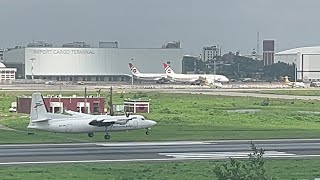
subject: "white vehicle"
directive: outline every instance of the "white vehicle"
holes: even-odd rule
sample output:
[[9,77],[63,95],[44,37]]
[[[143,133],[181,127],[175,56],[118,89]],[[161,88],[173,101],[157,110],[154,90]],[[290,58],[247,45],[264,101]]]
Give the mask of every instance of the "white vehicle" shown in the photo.
[[48,113],[45,106],[42,95],[39,93],[33,93],[32,96],[30,119],[29,123],[28,128],[54,132],[71,133],[88,133],[88,137],[93,137],[95,132],[104,132],[106,133],[104,137],[106,139],[110,139],[109,132],[114,131],[122,131],[142,129],[147,129],[146,133],[148,136],[150,127],[156,125],[156,122],[151,120],[146,120],[143,116],[139,115],[121,116],[99,115],[94,115],[78,113],[75,112],[71,115],[58,114]]
[[163,63],[163,66],[165,70],[167,76],[173,80],[179,82],[185,82],[193,84],[198,84],[201,82],[205,82],[205,84],[212,86],[221,86],[223,82],[224,83],[228,83],[229,81],[229,80],[226,76],[220,75],[202,74],[179,74],[175,73],[169,65],[165,63]]
[[129,65],[131,72],[134,78],[135,77],[137,79],[149,81],[155,81],[156,83],[160,83],[162,84],[166,82],[169,82],[168,78],[167,80],[167,75],[165,74],[149,73],[140,73],[136,67],[131,63],[129,63]]
[[9,112],[16,112],[17,111],[16,107],[11,107],[10,109],[9,107]]

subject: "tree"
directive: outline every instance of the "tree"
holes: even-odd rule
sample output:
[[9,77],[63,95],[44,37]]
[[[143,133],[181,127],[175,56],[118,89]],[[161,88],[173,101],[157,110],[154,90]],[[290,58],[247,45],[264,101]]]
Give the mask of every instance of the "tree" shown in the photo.
[[290,76],[288,77],[294,78],[294,65],[287,64],[282,62],[279,62],[274,64],[266,66],[263,69],[264,73],[263,77],[264,79],[269,80],[279,79],[279,77]]
[[231,158],[230,157],[230,162],[224,163],[221,165],[216,165],[214,169],[215,174],[219,180],[257,180],[257,179],[261,180],[265,180],[269,179],[266,172],[265,166],[265,162],[263,157],[264,153],[264,149],[260,148],[259,150],[251,141],[251,147],[252,153],[249,154],[249,160],[246,160],[242,161]]

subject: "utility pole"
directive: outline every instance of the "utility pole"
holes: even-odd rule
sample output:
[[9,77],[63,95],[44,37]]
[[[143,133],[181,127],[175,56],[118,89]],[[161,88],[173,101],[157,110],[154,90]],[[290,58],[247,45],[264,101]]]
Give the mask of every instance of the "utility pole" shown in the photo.
[[[132,74],[131,84],[133,88],[134,80],[134,75]],[[132,63],[133,65],[133,58],[131,58]]]
[[85,96],[84,109],[85,112],[83,113],[85,113],[89,112],[87,110],[87,87],[85,87]]
[[110,110],[110,114],[112,117],[114,113],[113,110],[113,94],[112,85],[110,88],[110,97],[109,104]]
[[[61,84],[60,82],[59,91],[59,105],[61,109],[60,103],[61,105],[61,96],[62,98],[61,89]],[[61,111],[60,109],[60,113],[65,111],[63,110],[63,108]]]
[[[216,76],[216,58],[213,59],[214,63],[213,61],[214,65],[214,77],[217,77]],[[214,78],[214,79],[215,79],[216,78]]]
[[295,64],[294,69],[294,80],[296,84],[297,78],[297,59],[295,59],[295,61],[294,66]]
[[31,63],[31,71],[32,77],[31,75],[32,81],[33,83],[34,81],[34,60],[36,60],[36,58],[32,58],[30,59]]
[[258,31],[257,33],[257,45],[256,49],[257,47],[256,52],[256,59],[258,59],[260,51],[259,50],[260,46],[259,48],[260,39],[260,35]]

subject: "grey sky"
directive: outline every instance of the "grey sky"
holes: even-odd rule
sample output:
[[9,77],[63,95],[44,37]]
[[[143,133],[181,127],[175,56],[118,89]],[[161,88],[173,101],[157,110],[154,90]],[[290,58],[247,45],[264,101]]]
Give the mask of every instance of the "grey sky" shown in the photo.
[[202,46],[209,44],[221,44],[223,52],[239,50],[243,53],[247,53],[256,47],[256,40],[257,32],[260,31],[260,39],[276,39],[276,51],[302,46],[320,45],[320,26],[318,22],[320,17],[320,1],[316,0],[156,0],[84,0],[0,0],[0,14],[1,22],[0,31],[1,35],[0,48],[11,47],[15,45],[25,45],[33,40],[43,40],[57,45],[74,40],[85,41],[97,47],[99,40],[110,41],[119,41],[120,47],[160,47],[166,40],[181,40],[185,54],[199,54]]

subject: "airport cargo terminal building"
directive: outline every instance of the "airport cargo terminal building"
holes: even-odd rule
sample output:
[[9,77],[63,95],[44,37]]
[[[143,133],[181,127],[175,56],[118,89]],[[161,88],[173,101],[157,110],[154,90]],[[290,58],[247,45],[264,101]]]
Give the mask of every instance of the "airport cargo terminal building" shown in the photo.
[[4,64],[8,67],[17,69],[16,76],[17,79],[41,79],[64,81],[130,81],[131,77],[130,78],[131,73],[127,63],[131,62],[136,65],[140,72],[151,73],[165,73],[162,64],[164,62],[169,62],[174,70],[180,73],[182,70],[182,52],[181,48],[129,48],[77,48],[61,47],[57,48],[47,47],[23,47],[9,50],[4,53]]

